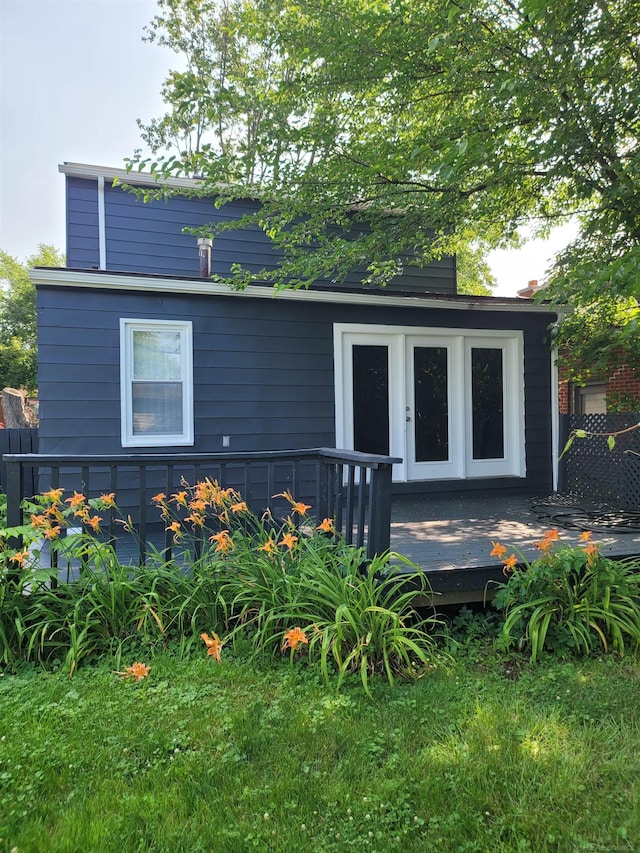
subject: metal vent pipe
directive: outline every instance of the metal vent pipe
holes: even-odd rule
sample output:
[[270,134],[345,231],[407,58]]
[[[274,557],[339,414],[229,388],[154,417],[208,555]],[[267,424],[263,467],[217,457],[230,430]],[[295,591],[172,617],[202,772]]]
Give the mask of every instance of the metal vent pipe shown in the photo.
[[214,241],[210,238],[199,237],[197,240],[199,256],[199,275],[203,278],[209,278],[211,275],[211,249]]

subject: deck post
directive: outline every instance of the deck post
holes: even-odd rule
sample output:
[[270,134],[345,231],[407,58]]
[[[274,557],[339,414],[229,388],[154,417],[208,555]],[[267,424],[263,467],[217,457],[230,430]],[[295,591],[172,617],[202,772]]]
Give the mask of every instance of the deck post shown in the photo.
[[6,484],[7,510],[7,527],[16,527],[22,525],[22,515],[20,506],[23,496],[23,465],[18,461],[6,461]]
[[371,476],[369,501],[367,548],[367,558],[371,559],[377,554],[381,554],[389,550],[390,542],[391,507],[392,489],[392,463],[382,463],[371,469]]
[[[7,507],[6,511],[7,527],[19,527],[22,523],[22,513],[21,508],[24,473],[22,463],[15,461],[6,461],[6,488]],[[23,544],[22,537],[11,536],[7,543],[10,548],[21,549]],[[19,581],[20,573],[16,568],[8,572],[7,579],[15,582]]]

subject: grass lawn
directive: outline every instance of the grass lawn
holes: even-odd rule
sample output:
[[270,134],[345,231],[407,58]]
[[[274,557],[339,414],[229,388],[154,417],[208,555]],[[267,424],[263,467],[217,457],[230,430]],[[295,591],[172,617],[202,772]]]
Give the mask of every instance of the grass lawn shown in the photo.
[[0,679],[0,851],[207,851],[236,853],[247,850],[374,851],[632,851],[640,848],[640,663],[590,659],[579,663],[512,664],[492,655],[480,655],[394,689],[374,678],[372,703],[355,676],[338,695],[299,665],[266,667],[224,654],[222,665],[201,656],[181,660],[166,653],[150,658],[150,677],[136,683],[121,680],[104,664],[81,667],[74,678],[33,668]]

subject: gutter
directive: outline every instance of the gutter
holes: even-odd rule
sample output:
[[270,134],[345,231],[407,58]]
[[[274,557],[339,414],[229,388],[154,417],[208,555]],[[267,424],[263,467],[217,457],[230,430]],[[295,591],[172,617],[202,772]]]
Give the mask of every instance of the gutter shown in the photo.
[[30,270],[30,277],[36,288],[46,286],[179,294],[189,294],[243,298],[276,299],[291,301],[363,305],[380,305],[400,307],[447,309],[465,311],[547,314],[557,314],[556,310],[543,305],[516,298],[450,296],[385,294],[373,291],[364,292],[311,289],[283,289],[276,291],[270,286],[250,285],[242,290],[234,290],[225,284],[208,279],[169,277],[124,273],[40,267]]

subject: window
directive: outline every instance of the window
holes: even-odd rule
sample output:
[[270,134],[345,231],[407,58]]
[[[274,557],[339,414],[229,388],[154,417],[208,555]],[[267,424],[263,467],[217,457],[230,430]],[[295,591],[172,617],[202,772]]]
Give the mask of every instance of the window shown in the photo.
[[607,409],[606,402],[606,382],[588,382],[584,387],[576,386],[575,393],[575,412],[581,414],[585,414],[606,413]]
[[190,322],[148,321],[120,319],[122,446],[152,446],[193,445],[192,331]]

